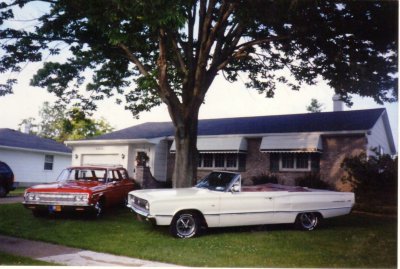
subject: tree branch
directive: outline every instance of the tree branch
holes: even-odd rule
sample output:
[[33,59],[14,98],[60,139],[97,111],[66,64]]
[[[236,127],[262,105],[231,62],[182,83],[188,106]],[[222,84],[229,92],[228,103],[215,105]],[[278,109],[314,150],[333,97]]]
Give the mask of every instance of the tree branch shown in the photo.
[[219,18],[215,25],[211,30],[209,36],[208,34],[208,39],[206,43],[205,52],[208,54],[210,51],[212,46],[216,39],[216,37],[220,32],[223,37],[224,31],[226,27],[227,21],[229,17],[233,13],[235,6],[233,3],[228,3],[224,1],[221,7],[220,11]]
[[290,36],[275,36],[277,37],[272,37],[261,39],[254,40],[241,44],[236,47],[236,49],[238,49],[242,51],[246,50],[246,49],[255,45],[257,45],[267,43],[274,41],[289,39]]
[[179,66],[181,70],[182,73],[187,74],[187,68],[184,60],[179,49],[177,42],[177,36],[176,34],[172,34],[171,39],[173,49],[177,57]]
[[119,47],[124,51],[125,55],[128,59],[130,61],[135,64],[138,68],[141,74],[145,76],[149,76],[150,75],[147,70],[146,70],[144,66],[133,54],[128,47],[123,44],[118,44],[118,48]]

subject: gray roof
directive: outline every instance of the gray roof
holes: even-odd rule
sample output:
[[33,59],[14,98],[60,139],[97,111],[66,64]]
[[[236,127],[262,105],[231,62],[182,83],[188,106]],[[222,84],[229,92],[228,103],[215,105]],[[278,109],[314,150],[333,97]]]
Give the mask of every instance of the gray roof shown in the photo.
[[[256,134],[279,133],[316,132],[355,131],[361,131],[370,130],[385,111],[384,107],[379,109],[357,110],[350,111],[330,112],[300,114],[282,115],[265,116],[230,118],[212,119],[199,120],[198,129],[198,135],[211,135]],[[147,139],[170,136],[174,136],[174,127],[172,122],[149,122],[99,136],[89,139],[93,140],[139,139]]]
[[63,144],[55,141],[51,139],[42,138],[35,135],[28,134],[17,131],[12,129],[4,128],[0,128],[0,146],[16,148],[30,149],[34,150],[55,152],[66,153],[71,153],[71,149]]

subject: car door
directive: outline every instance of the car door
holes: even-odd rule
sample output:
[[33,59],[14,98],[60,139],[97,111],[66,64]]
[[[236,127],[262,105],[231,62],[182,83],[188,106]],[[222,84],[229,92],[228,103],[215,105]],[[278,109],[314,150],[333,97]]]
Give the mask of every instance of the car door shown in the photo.
[[122,183],[121,179],[116,171],[117,170],[108,170],[107,177],[107,188],[106,195],[107,203],[110,205],[114,205],[119,203],[123,201],[124,197],[123,196],[122,187]]
[[267,192],[233,192],[230,191],[221,193],[220,200],[220,227],[229,226],[233,226],[256,225],[274,223],[274,200],[273,193]]
[[134,189],[134,181],[130,178],[129,177],[127,171],[124,169],[120,169],[116,170],[120,179],[120,184],[119,195],[124,198],[127,197],[128,193]]

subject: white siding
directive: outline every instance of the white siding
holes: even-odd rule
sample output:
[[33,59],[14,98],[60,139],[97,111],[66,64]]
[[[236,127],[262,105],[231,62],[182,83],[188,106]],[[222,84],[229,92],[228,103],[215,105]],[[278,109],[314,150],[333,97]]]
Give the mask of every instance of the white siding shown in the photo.
[[[71,155],[66,155],[53,153],[37,152],[33,152],[26,150],[0,149],[0,160],[7,163],[13,171],[15,176],[15,181],[20,183],[21,186],[25,186],[40,183],[54,182],[62,170],[66,167],[71,166]],[[44,170],[45,155],[54,155],[53,170]]]
[[368,146],[367,144],[368,155],[372,154],[371,148],[376,148],[383,147],[384,151],[384,153],[388,154],[392,154],[388,139],[388,135],[384,124],[383,117],[380,117],[374,126],[371,130],[370,134],[368,136]]

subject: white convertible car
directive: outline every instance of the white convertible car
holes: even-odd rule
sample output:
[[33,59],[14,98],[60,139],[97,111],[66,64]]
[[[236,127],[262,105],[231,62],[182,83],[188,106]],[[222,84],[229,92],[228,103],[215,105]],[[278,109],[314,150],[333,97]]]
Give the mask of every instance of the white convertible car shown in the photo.
[[171,234],[180,238],[189,238],[198,234],[203,227],[219,227],[294,223],[299,228],[305,230],[312,230],[316,228],[321,218],[327,218],[349,214],[354,204],[354,193],[346,192],[339,192],[287,186],[275,184],[267,184],[251,186],[241,186],[241,177],[239,173],[219,172],[212,172],[194,187],[178,189],[152,189],[131,191],[128,196],[128,207],[140,216],[152,221],[157,225],[169,225]]

